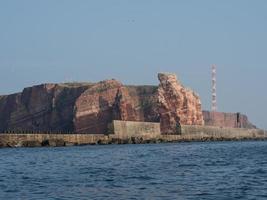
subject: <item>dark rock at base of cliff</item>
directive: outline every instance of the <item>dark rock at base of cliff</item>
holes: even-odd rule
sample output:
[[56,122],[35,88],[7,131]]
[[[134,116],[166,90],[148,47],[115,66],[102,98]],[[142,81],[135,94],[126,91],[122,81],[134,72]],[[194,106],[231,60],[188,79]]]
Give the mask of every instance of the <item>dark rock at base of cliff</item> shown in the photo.
[[56,147],[65,146],[65,144],[64,140],[60,139],[55,139],[57,140],[49,140],[49,145],[52,147]]
[[145,139],[142,137],[132,137],[128,138],[112,138],[108,140],[99,140],[98,139],[97,144],[101,145],[112,144],[152,144],[164,142],[164,140],[163,139],[153,138],[149,139]]
[[18,146],[25,147],[41,147],[42,145],[40,142],[36,141],[24,141]]
[[7,147],[6,144],[0,141],[0,148]]
[[142,141],[144,141],[142,137],[132,137],[131,139],[133,144],[140,144],[144,142]]
[[110,144],[109,143],[109,141],[104,139],[101,140],[101,139],[97,141],[97,144],[102,145]]
[[49,146],[49,140],[46,140],[42,141],[41,145],[44,146]]
[[43,146],[57,147],[66,146],[65,141],[62,139],[55,139],[51,140],[45,140],[40,144]]

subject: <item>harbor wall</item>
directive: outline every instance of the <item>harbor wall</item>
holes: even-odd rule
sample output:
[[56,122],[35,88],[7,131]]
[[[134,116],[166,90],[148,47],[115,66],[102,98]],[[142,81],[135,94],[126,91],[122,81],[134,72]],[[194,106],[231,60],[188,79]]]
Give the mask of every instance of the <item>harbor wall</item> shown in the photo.
[[112,129],[113,128],[112,132],[113,132],[115,137],[120,138],[139,137],[149,137],[153,138],[158,137],[161,135],[160,128],[160,123],[143,122],[125,121],[114,120]]
[[[0,135],[0,147],[15,147],[54,146],[86,145],[87,144],[108,144],[147,143],[170,142],[195,141],[214,141],[233,140],[256,139],[266,139],[267,135],[266,131],[255,129],[248,129],[226,128],[203,126],[191,126],[187,125],[181,127],[181,134],[177,135],[165,135],[159,134],[158,129],[159,128],[157,124],[150,124],[152,130],[148,129],[149,125],[141,123],[137,124],[130,122],[115,122],[113,123],[115,124],[114,128],[115,134],[103,135],[105,134],[45,134],[39,133],[35,134],[31,133],[17,134],[16,133],[8,134],[4,133]],[[146,128],[140,129],[140,125],[145,125]]]

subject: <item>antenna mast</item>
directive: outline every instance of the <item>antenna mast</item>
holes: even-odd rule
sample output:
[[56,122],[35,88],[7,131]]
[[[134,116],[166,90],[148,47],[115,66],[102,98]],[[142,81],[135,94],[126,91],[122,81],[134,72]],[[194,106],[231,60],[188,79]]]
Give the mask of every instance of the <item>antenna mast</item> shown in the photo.
[[212,112],[216,112],[217,110],[217,100],[216,95],[217,97],[216,92],[216,65],[214,64],[211,66],[212,70],[212,105],[211,110]]

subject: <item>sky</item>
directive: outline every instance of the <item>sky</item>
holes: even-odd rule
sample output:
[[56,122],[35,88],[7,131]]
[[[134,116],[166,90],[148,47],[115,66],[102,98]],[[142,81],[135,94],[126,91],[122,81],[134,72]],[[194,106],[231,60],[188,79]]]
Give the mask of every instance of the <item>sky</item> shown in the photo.
[[175,72],[183,84],[197,92],[201,97],[203,109],[211,109],[211,64],[217,64],[217,92],[218,110],[225,112],[241,112],[247,114],[250,120],[259,127],[267,129],[267,95],[265,87],[267,86],[267,0],[261,0],[200,0],[55,0],[0,0],[0,94],[8,94],[21,91],[24,87],[51,82],[87,81],[96,82],[101,80],[115,78],[126,84],[158,85],[157,72]]

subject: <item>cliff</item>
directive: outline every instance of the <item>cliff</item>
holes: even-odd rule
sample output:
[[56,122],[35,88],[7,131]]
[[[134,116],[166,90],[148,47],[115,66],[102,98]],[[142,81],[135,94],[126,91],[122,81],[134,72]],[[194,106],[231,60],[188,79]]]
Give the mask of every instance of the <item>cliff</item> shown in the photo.
[[6,96],[0,99],[0,131],[14,131],[18,132],[31,131],[37,132],[38,131],[60,131],[67,132],[73,130],[73,107],[77,97],[86,89],[91,86],[90,84],[86,85],[80,84],[75,85],[65,84],[43,84],[23,89],[22,93],[18,93]]
[[159,74],[158,78],[160,82],[159,86],[126,86],[116,80],[107,80],[96,83],[79,83],[57,84],[44,84],[27,88],[20,93],[0,97],[0,131],[31,132],[65,132],[106,134],[109,130],[109,124],[114,120],[156,122],[160,122],[161,126],[161,132],[164,134],[179,133],[180,129],[180,125],[203,125],[204,123],[201,108],[200,98],[192,91],[186,88],[179,82],[174,74]]
[[201,104],[199,96],[195,94],[192,90],[186,89],[180,82],[177,78],[175,74],[164,74],[160,73],[158,76],[160,83],[158,90],[159,111],[161,123],[161,131],[163,134],[180,133],[180,124],[185,125],[204,125],[204,122],[202,114]]
[[109,125],[113,120],[134,121],[145,121],[150,122],[159,121],[158,117],[157,108],[157,89],[153,86],[123,86],[119,81],[113,80],[106,80],[95,84],[94,86],[90,88],[80,95],[75,104],[74,112],[75,114],[74,118],[75,132],[82,133],[107,133]]
[[135,107],[134,99],[131,98],[126,87],[125,87],[119,82],[115,80],[106,80],[95,84],[80,95],[76,101],[74,109],[74,120],[75,132],[82,133],[108,133],[108,126],[114,119],[118,119],[127,121],[139,121],[143,118]]
[[231,113],[217,112],[203,111],[203,115],[206,127],[207,126],[216,126],[220,127],[239,128],[254,129],[257,127],[254,125],[249,121],[247,116],[240,113]]

